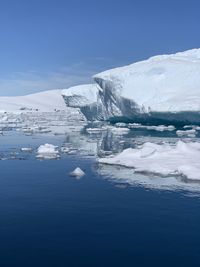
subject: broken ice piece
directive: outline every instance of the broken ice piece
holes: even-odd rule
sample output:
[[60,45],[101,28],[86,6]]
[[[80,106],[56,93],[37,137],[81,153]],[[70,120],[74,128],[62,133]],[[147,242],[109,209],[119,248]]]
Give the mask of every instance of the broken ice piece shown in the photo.
[[74,169],[75,170],[71,172],[70,175],[76,177],[80,177],[85,175],[85,173],[78,167]]
[[23,147],[25,148],[21,148],[21,151],[26,152],[31,152],[32,150],[32,148],[28,147],[30,148],[27,147]]

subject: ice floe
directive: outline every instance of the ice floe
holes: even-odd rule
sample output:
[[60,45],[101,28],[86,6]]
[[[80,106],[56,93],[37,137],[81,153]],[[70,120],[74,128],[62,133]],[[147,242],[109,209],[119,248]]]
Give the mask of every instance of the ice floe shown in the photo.
[[101,163],[125,166],[134,168],[135,172],[144,172],[158,174],[165,176],[174,175],[181,175],[186,177],[192,180],[200,180],[200,142],[187,142],[179,141],[174,145],[167,143],[157,144],[149,142],[145,143],[141,146],[136,148],[130,148],[126,149],[118,155],[110,157],[104,158],[99,159],[100,164]]

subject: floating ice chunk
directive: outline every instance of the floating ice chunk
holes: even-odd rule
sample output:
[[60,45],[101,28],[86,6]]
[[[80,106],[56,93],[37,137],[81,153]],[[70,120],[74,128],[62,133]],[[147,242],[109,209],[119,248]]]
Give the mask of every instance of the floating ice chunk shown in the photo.
[[21,148],[21,151],[26,152],[31,152],[32,150],[33,149],[29,147],[28,147]]
[[112,128],[111,129],[112,133],[118,135],[124,135],[129,133],[130,129],[129,128],[125,128],[119,127],[118,128],[116,127]]
[[200,126],[196,125],[186,125],[182,128],[187,129],[193,129],[199,131],[200,130]]
[[184,136],[191,137],[195,137],[197,133],[195,129],[190,129],[192,130],[180,130],[176,131],[176,134],[181,137]]
[[99,162],[102,163],[114,165],[119,165],[134,168],[136,172],[145,172],[164,175],[164,176],[173,175],[183,175],[189,179],[196,180],[200,180],[200,165],[199,161],[200,155],[200,142],[190,142],[186,143],[182,141],[178,141],[176,145],[168,144],[167,143],[161,144],[150,143],[150,142],[145,143],[140,147],[134,149],[130,148],[125,150],[116,156],[99,159]]
[[129,123],[128,127],[130,128],[143,129],[151,130],[160,131],[173,131],[176,129],[173,125],[165,126],[167,125],[163,125],[153,126],[155,125],[150,126],[146,125],[142,125],[137,123]]
[[62,95],[64,98],[67,105],[67,106],[72,107],[78,107],[78,108],[98,102],[97,101],[97,99],[98,89],[96,84],[83,84],[85,85],[80,85],[76,86],[66,89],[62,90]]
[[70,155],[74,155],[77,154],[77,149],[69,149],[71,150],[67,153]]
[[45,91],[33,94],[23,96],[11,97],[0,97],[0,104],[1,108],[8,112],[15,112],[17,111],[21,113],[36,112],[40,111],[44,112],[48,112],[52,111],[53,112],[57,110],[63,110],[70,111],[70,109],[66,107],[65,103],[62,96],[62,90],[48,90],[50,91]]
[[163,125],[157,125],[159,126],[154,126],[150,127],[150,126],[146,129],[150,129],[158,131],[174,131],[176,128],[172,125],[167,126]]
[[90,134],[95,134],[103,132],[101,131],[105,131],[108,129],[104,127],[100,127],[102,128],[87,128],[86,131]]
[[63,153],[67,153],[71,150],[67,147],[61,147],[61,152]]
[[193,129],[194,125],[186,125],[182,128],[185,129]]
[[118,127],[126,127],[126,123],[118,122],[120,123],[116,123],[115,126]]
[[53,159],[61,157],[59,155],[58,149],[57,151],[57,146],[55,146],[51,144],[44,144],[46,145],[42,145],[38,148],[37,152],[37,156],[36,156],[37,158],[46,159]]
[[80,177],[85,175],[84,171],[80,170],[82,169],[78,167],[75,169],[73,169],[75,170],[71,172],[70,175],[76,177]]

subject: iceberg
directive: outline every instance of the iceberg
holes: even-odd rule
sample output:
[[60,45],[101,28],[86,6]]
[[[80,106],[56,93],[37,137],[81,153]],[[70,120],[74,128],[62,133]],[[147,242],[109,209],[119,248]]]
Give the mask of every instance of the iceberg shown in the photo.
[[85,118],[89,121],[100,120],[109,120],[115,122],[137,123],[156,126],[161,125],[161,127],[156,129],[160,131],[173,129],[165,128],[170,125],[175,125],[179,124],[184,125],[194,125],[200,123],[200,49],[194,49],[169,55],[165,55],[155,56],[143,61],[137,62],[130,65],[105,71],[95,75],[93,84],[84,84],[61,90],[51,90],[25,96],[9,97],[0,97],[0,114],[7,112],[31,113],[36,112],[52,112],[65,111],[77,118],[81,119]]
[[40,145],[37,150],[37,156],[35,156],[39,159],[56,159],[60,157],[59,153],[57,149],[58,147],[51,144],[47,144],[49,143],[42,145]]
[[193,49],[184,52],[168,55],[155,56],[143,61],[126,66],[105,71],[94,76],[94,80],[100,86],[99,94],[103,108],[104,119],[114,119],[122,121],[124,119],[136,122],[142,122],[157,121],[158,123],[181,122],[200,123],[200,49]]
[[82,169],[78,167],[75,169],[73,169],[75,170],[71,172],[70,175],[76,177],[80,177],[85,175],[84,171],[82,171]]

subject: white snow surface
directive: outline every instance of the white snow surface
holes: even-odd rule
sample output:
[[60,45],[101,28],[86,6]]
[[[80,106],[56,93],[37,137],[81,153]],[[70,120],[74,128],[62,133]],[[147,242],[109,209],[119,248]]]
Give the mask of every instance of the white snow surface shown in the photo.
[[71,112],[70,111],[71,109],[67,107],[65,103],[61,93],[63,91],[58,89],[59,90],[53,90],[45,91],[33,94],[22,96],[18,96],[0,97],[0,109],[7,112],[28,112],[33,112],[37,110],[43,112],[49,112],[57,110],[62,110]]
[[118,155],[110,157],[98,159],[101,164],[102,163],[114,165],[119,165],[134,168],[136,172],[144,172],[158,174],[166,176],[173,175],[181,175],[186,177],[192,180],[200,180],[200,142],[187,142],[179,141],[174,145],[166,143],[161,144],[157,144],[149,142],[144,143],[143,145],[135,149],[131,148],[126,149]]
[[[200,49],[193,49],[187,51],[169,55],[164,55],[152,57],[146,60],[123,67],[108,70],[94,76],[95,81],[100,85],[104,92],[104,97],[108,97],[110,93],[112,98],[114,96],[132,100],[136,104],[137,108],[144,112],[177,112],[200,111]],[[121,115],[119,111],[120,107],[115,106],[111,112]]]

